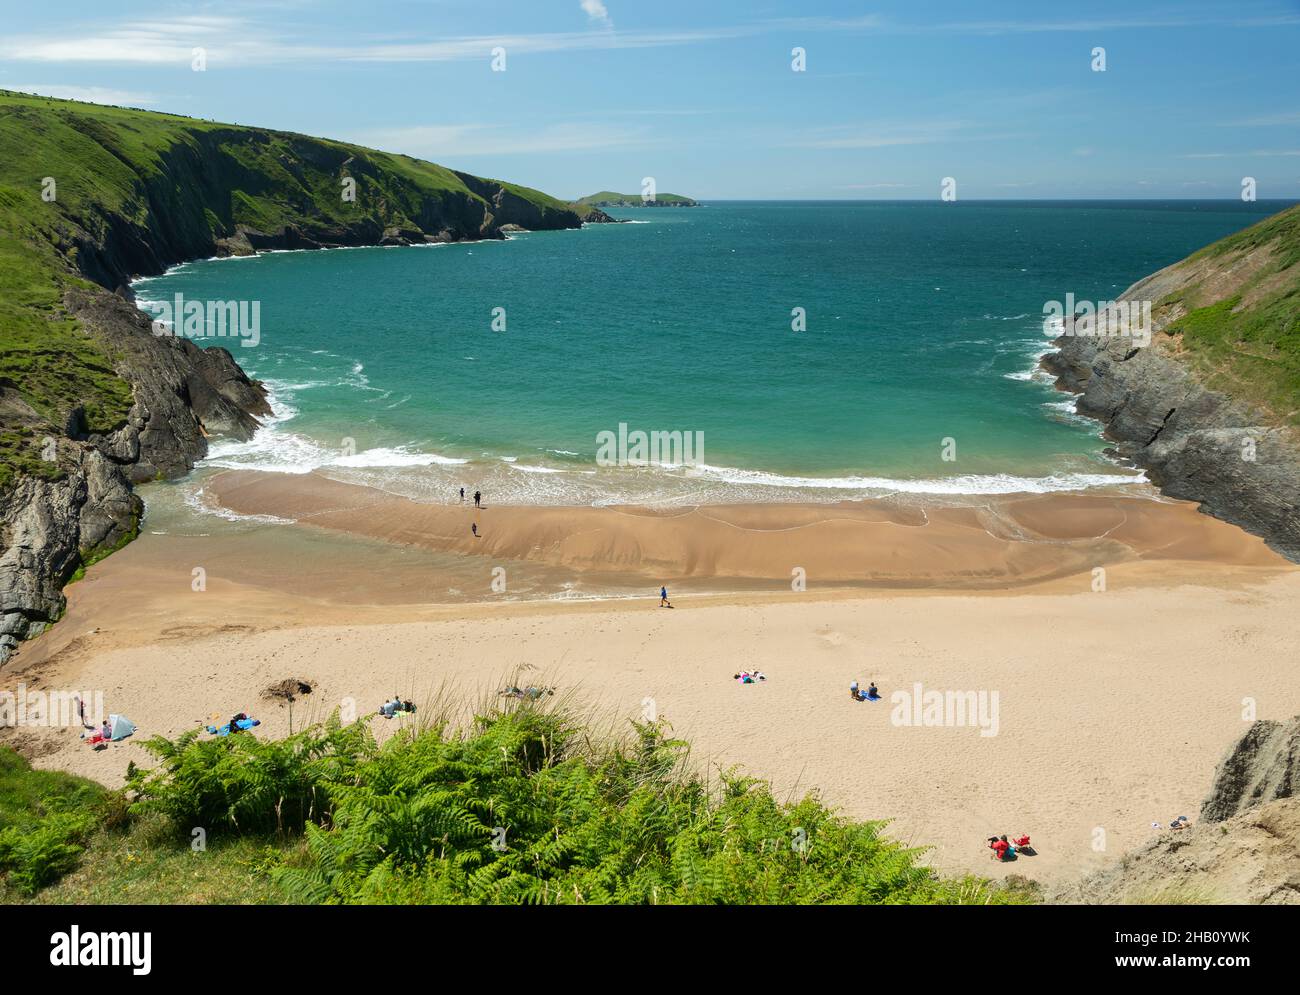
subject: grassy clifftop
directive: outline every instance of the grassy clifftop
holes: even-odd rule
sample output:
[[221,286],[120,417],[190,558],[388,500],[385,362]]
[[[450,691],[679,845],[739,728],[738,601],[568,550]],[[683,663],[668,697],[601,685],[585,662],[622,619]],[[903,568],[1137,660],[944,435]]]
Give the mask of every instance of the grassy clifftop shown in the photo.
[[1212,244],[1151,279],[1161,293],[1155,304],[1158,323],[1164,328],[1165,346],[1181,356],[1207,387],[1267,410],[1279,423],[1300,426],[1300,204]]
[[131,389],[114,371],[118,357],[87,334],[64,308],[64,292],[76,286],[116,289],[134,275],[153,275],[182,260],[221,254],[245,254],[261,248],[376,244],[500,237],[503,226],[543,229],[579,227],[581,219],[567,204],[529,188],[461,173],[413,158],[285,132],[208,122],[169,114],[86,104],[0,90],[0,427],[0,488],[17,472],[41,473],[34,442],[48,430],[60,433],[72,409],[83,409],[85,430],[100,433],[122,424],[131,405]]

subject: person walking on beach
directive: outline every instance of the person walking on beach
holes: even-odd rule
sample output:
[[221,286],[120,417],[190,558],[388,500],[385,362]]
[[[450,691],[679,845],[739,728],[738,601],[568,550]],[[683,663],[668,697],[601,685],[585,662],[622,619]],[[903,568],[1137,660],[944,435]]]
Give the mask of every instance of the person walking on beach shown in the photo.
[[460,502],[463,504],[465,500],[465,490],[463,486],[459,490],[459,494]]
[[672,608],[673,606],[668,599],[668,595],[666,590],[666,586],[661,586],[661,590],[660,595],[661,599],[659,607],[665,607]]
[[481,507],[481,492],[478,490],[476,490],[473,495],[474,499],[474,504],[476,508]]
[[472,533],[475,538],[479,538],[479,535],[477,527],[477,523],[472,523]]

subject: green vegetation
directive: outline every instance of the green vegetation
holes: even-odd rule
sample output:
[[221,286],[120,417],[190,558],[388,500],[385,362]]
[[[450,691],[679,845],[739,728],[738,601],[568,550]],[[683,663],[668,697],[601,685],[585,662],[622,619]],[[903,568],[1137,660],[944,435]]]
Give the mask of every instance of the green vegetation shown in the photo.
[[[377,241],[388,227],[475,236],[508,208],[540,228],[577,222],[567,204],[529,188],[463,174],[417,159],[290,133],[222,124],[175,115],[80,103],[0,90],[0,355],[0,386],[15,391],[22,404],[0,406],[0,489],[12,482],[16,473],[44,473],[12,432],[17,424],[62,436],[70,412],[82,407],[86,431],[108,431],[123,424],[132,402],[131,389],[116,373],[119,359],[90,337],[64,308],[64,292],[72,286],[115,288],[136,272],[215,252],[216,240],[236,237],[241,227],[270,234],[291,226],[315,241]],[[355,180],[355,200],[343,199],[343,181]]]
[[4,899],[7,891],[29,896],[75,867],[87,839],[99,820],[109,821],[112,806],[107,791],[92,782],[66,774],[34,770],[13,751],[0,746],[0,873],[4,883],[0,885],[0,899]]
[[[201,740],[194,732],[146,744],[160,761],[153,771],[132,771],[124,794],[132,799],[127,824],[98,830],[79,868],[35,896],[37,901],[187,901],[332,903],[748,904],[763,903],[1023,903],[1033,894],[970,877],[944,879],[918,862],[920,854],[882,836],[883,823],[857,823],[835,814],[814,797],[778,802],[764,783],[729,772],[705,780],[688,765],[685,744],[666,737],[663,724],[639,724],[624,742],[600,745],[562,710],[528,702],[480,717],[462,734],[441,721],[402,731],[379,746],[364,721],[343,727],[336,718],[277,742],[246,735]],[[195,827],[203,828],[206,848],[192,848]],[[65,862],[55,862],[50,873],[67,871]]]
[[[624,194],[611,191],[601,191],[582,198],[575,203],[582,205],[606,208],[629,208],[646,206],[640,194]],[[698,202],[690,198],[670,193],[656,193],[653,203],[660,206],[698,206]]]
[[1300,207],[1293,207],[1197,252],[1181,265],[1203,274],[1186,288],[1157,302],[1161,309],[1180,304],[1186,312],[1165,327],[1166,334],[1179,337],[1184,354],[1206,386],[1264,408],[1282,423],[1300,426]]

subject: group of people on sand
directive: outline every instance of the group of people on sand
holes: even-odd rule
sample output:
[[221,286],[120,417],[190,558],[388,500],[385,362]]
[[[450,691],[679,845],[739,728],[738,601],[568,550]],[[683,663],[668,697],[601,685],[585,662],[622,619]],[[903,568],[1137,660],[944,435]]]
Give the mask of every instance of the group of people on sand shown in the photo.
[[880,700],[881,696],[877,687],[873,680],[866,689],[861,689],[858,682],[855,679],[850,686],[851,696],[854,701],[875,701]]
[[734,675],[734,679],[741,684],[751,684],[766,681],[766,675],[758,670],[743,670]]
[[[482,495],[480,490],[475,490],[472,497],[475,509],[482,509],[481,501]],[[477,522],[477,520],[471,524],[471,532],[474,538],[481,538]],[[466,497],[466,493],[465,489],[462,485],[459,489],[459,495],[460,503],[464,504]]]
[[993,836],[988,839],[988,846],[993,851],[992,858],[1002,862],[1014,860],[1020,855],[1031,856],[1037,854],[1032,847],[1029,835],[1025,834],[1017,838],[1009,840],[1007,835]]
[[414,713],[417,707],[409,700],[403,700],[396,693],[392,700],[386,701],[380,706],[378,714],[386,718],[391,718],[400,713]]
[[[1188,817],[1184,816],[1179,816],[1169,821],[1168,829],[1175,831],[1179,831],[1192,827]],[[1162,828],[1159,823],[1152,823],[1152,828],[1159,830]]]

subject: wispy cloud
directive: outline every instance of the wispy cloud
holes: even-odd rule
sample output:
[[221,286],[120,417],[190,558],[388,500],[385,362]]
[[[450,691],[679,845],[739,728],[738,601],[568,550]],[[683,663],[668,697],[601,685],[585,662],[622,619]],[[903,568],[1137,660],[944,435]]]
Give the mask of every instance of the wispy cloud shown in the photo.
[[1122,30],[1141,30],[1204,27],[1245,28],[1268,28],[1300,24],[1300,14],[1285,12],[1248,17],[1218,14],[1198,14],[1187,12],[1140,14],[1110,18],[1049,19],[1044,20],[1028,19],[951,22],[915,26],[915,30],[933,30],[975,34],[1053,33],[1071,33]]
[[1111,19],[974,21],[942,23],[889,21],[879,16],[777,18],[722,26],[672,30],[617,30],[604,0],[578,0],[590,23],[605,30],[477,35],[396,40],[389,38],[360,39],[348,44],[325,44],[277,33],[260,20],[236,15],[198,15],[106,22],[99,28],[68,29],[53,33],[9,35],[0,39],[0,60],[53,63],[188,64],[194,47],[206,48],[209,66],[279,63],[296,61],[427,62],[487,59],[492,47],[503,46],[510,55],[591,50],[681,46],[777,33],[862,31],[885,34],[944,33],[991,34],[1068,32],[1208,26],[1262,28],[1300,24],[1300,14],[1282,12],[1254,17],[1165,13]]
[[31,62],[70,63],[189,64],[194,47],[205,48],[209,66],[279,63],[294,61],[421,62],[488,60],[493,47],[503,46],[509,55],[606,49],[680,46],[748,36],[759,32],[757,26],[667,31],[613,31],[588,31],[462,36],[409,41],[359,41],[345,45],[321,44],[279,36],[256,22],[237,17],[195,16],[159,21],[135,21],[108,26],[95,33],[62,32],[55,35],[10,35],[0,39],[0,59]]
[[1291,157],[1300,156],[1300,148],[1290,150],[1260,150],[1232,152],[1195,153],[1182,155],[1177,158],[1183,159],[1211,159],[1257,157]]
[[55,98],[118,106],[147,107],[157,106],[161,99],[154,94],[95,86],[88,86],[57,84],[13,84],[5,83],[0,88]]
[[495,125],[423,125],[368,130],[349,137],[359,144],[437,161],[470,156],[559,153],[624,146],[652,144],[653,139],[647,130],[599,126],[585,121],[580,123],[562,123],[531,130]]
[[1300,125],[1300,111],[1285,112],[1255,115],[1237,120],[1218,122],[1219,127],[1263,127]]

